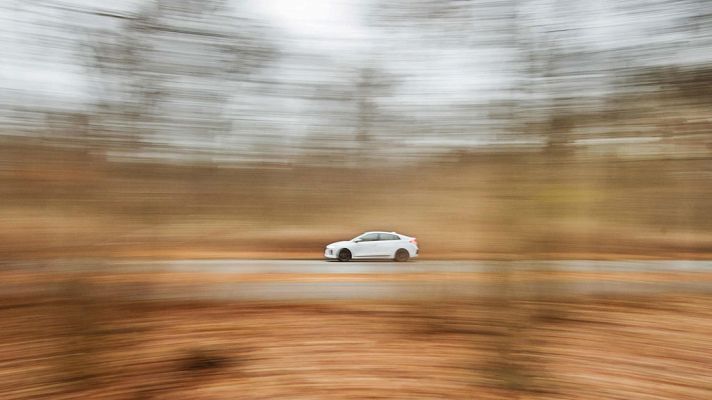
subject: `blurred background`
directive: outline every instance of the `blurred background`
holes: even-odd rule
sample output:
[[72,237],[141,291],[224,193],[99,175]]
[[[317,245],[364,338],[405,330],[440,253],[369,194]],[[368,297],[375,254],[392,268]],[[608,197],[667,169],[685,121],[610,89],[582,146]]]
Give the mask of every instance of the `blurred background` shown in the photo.
[[[5,333],[0,369],[7,368],[7,398],[234,398],[237,384],[245,398],[473,398],[633,398],[710,399],[712,390],[704,371],[712,365],[709,286],[680,289],[678,282],[710,283],[709,264],[665,263],[669,260],[708,260],[712,253],[712,8],[707,0],[470,0],[114,0],[5,0],[0,6],[0,255]],[[244,277],[226,273],[243,267],[177,269],[149,262],[218,259],[320,259],[327,243],[351,238],[366,230],[396,231],[419,238],[423,265],[397,270],[386,264],[380,281],[428,283],[426,297],[405,299],[386,286],[375,304],[358,292],[336,307],[331,292],[303,303],[312,283],[336,279],[327,269],[303,274],[312,264],[259,264]],[[270,287],[282,303],[266,294],[235,303],[236,289],[213,290],[222,284],[269,283],[273,278],[287,285]],[[621,270],[619,264],[511,264],[514,260],[661,260],[652,270],[644,263]],[[483,297],[448,298],[453,280],[497,287]],[[621,335],[629,363],[616,370],[606,352]],[[375,265],[347,271],[337,282],[368,282]],[[350,355],[366,362],[373,375],[338,364]],[[582,292],[565,285],[586,281],[604,285]],[[686,328],[689,334],[660,330],[659,321]],[[578,375],[566,373],[590,361],[594,367]],[[645,294],[621,295],[642,282]],[[282,266],[299,277],[267,273]],[[386,383],[398,381],[403,392],[386,390]],[[324,335],[325,343],[310,343],[314,331]],[[583,343],[592,345],[593,353],[577,354]],[[309,345],[326,353],[309,359]],[[422,355],[410,356],[410,347],[424,348]],[[459,260],[460,264],[437,264],[437,260]]]
[[135,1],[95,2],[90,1],[6,1],[2,6],[3,63],[0,72],[0,187],[1,255],[12,258],[109,256],[174,257],[319,257],[323,244],[368,230],[394,230],[419,237],[425,246],[424,257],[489,258],[554,256],[705,257],[711,253],[711,149],[712,22],[706,1],[428,1]]

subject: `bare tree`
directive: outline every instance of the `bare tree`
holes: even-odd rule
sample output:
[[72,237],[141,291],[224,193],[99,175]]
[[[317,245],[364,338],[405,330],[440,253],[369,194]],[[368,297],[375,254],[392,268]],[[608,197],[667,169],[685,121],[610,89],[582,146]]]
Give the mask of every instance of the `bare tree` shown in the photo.
[[276,47],[270,42],[268,29],[247,18],[235,17],[224,0],[206,2],[157,0],[145,4],[133,14],[122,16],[96,13],[96,18],[111,20],[110,29],[101,24],[89,32],[90,63],[97,87],[96,106],[104,129],[114,134],[129,135],[129,142],[147,147],[168,148],[187,143],[197,151],[219,149],[218,137],[227,133],[232,128],[226,107],[231,97],[239,94],[238,82],[249,79],[249,75],[276,58]]

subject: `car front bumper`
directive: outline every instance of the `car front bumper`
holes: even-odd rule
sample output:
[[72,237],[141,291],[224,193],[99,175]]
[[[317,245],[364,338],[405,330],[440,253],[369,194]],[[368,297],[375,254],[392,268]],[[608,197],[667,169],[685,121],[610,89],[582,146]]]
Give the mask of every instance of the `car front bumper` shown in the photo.
[[324,253],[324,257],[327,258],[331,259],[335,259],[337,258],[336,251],[335,249],[327,248],[326,248]]

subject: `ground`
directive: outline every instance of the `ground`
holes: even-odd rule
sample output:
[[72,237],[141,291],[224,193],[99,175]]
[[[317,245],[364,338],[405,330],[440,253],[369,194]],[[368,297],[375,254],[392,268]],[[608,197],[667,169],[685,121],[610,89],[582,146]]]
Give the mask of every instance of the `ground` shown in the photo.
[[[500,289],[467,297],[432,296],[362,300],[307,299],[257,300],[199,296],[210,292],[226,275],[186,273],[52,273],[31,275],[20,270],[3,272],[3,281],[14,290],[3,292],[0,313],[0,365],[3,399],[275,399],[392,398],[415,399],[644,399],[707,400],[711,395],[712,296],[709,291],[684,289],[630,293],[620,292],[579,294],[551,291],[513,292],[512,282],[534,286],[534,274],[433,274],[351,275],[250,274],[232,279],[298,285],[309,280],[347,284],[355,279],[406,282],[439,280],[447,285],[459,276]],[[650,282],[671,283],[694,280],[709,282],[709,273],[667,272],[648,275]],[[579,280],[618,281],[645,281],[643,274],[587,273]],[[571,279],[570,273],[551,280]]]

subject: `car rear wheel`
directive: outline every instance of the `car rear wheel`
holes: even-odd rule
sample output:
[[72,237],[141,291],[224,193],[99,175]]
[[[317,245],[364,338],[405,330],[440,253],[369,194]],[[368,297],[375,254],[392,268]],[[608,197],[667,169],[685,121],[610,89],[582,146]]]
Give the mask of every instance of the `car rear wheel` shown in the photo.
[[346,262],[351,260],[352,256],[351,252],[347,249],[342,249],[338,254],[338,260],[342,262]]
[[395,254],[395,261],[399,262],[403,262],[407,261],[410,257],[410,255],[408,251],[404,249],[399,249]]

